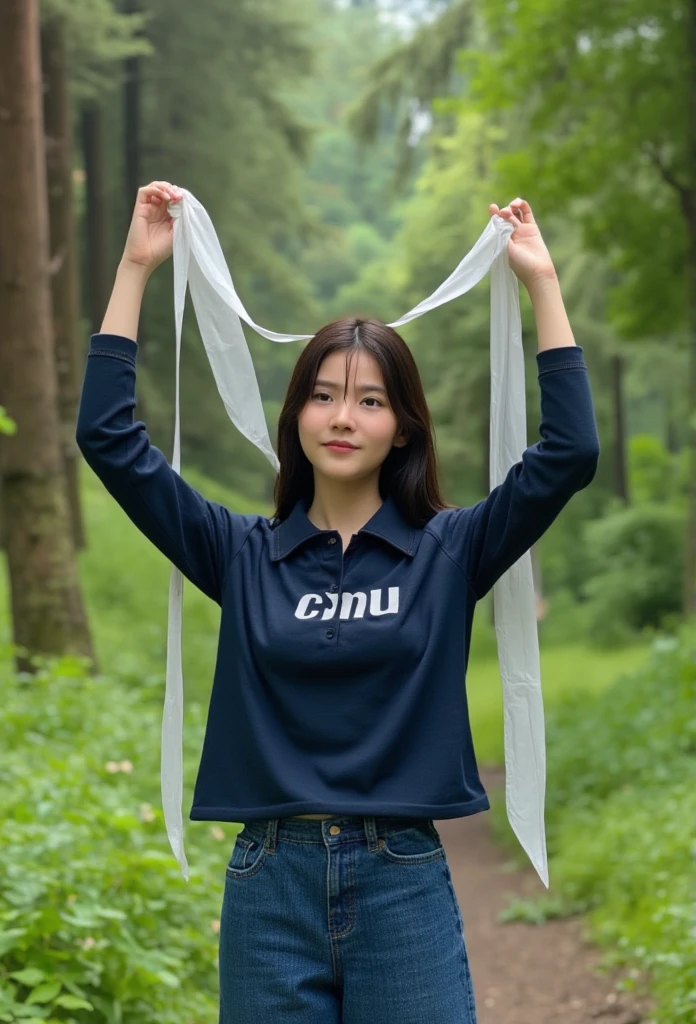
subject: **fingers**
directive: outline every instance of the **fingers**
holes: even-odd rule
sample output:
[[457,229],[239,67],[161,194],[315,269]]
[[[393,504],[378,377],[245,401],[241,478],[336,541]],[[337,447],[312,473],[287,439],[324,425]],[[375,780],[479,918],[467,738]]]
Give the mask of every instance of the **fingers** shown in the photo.
[[180,201],[182,197],[181,193],[177,191],[175,187],[168,182],[164,181],[155,181],[138,189],[138,200],[155,205],[160,205],[165,204],[171,201]]
[[489,205],[489,211],[492,215],[496,214],[510,221],[516,226],[520,226],[524,224],[534,224],[535,222],[531,208],[528,202],[518,197],[507,206],[501,209],[495,204]]
[[489,211],[491,215],[496,214],[503,219],[508,221],[513,224],[516,228],[522,225],[523,221],[518,218],[512,211],[510,206],[501,209],[495,204],[491,204]]

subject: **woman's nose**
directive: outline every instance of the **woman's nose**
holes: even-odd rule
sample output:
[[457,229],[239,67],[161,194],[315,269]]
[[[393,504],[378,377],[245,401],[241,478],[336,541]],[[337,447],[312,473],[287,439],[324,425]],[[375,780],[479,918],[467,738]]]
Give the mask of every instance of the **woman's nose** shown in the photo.
[[337,422],[352,422],[354,414],[353,413],[352,407],[348,401],[346,400],[337,403],[334,408],[333,420]]

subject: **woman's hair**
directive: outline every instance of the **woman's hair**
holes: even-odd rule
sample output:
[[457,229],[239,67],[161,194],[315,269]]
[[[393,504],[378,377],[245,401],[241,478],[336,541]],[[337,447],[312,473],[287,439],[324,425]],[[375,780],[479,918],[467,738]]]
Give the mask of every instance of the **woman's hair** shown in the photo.
[[363,350],[374,357],[381,369],[390,402],[401,430],[405,430],[408,441],[403,447],[393,447],[382,464],[379,480],[380,497],[391,496],[407,520],[416,526],[422,526],[438,512],[453,506],[443,501],[438,478],[436,447],[431,419],[418,369],[410,350],[402,338],[394,329],[375,319],[342,318],[328,324],[318,331],[304,348],[294,368],[278,423],[277,450],[281,468],[274,487],[275,522],[286,520],[299,498],[312,496],[314,489],[313,467],[302,450],[298,430],[298,418],[312,394],[320,366],[325,357],[336,351],[347,350],[349,366],[353,353]]

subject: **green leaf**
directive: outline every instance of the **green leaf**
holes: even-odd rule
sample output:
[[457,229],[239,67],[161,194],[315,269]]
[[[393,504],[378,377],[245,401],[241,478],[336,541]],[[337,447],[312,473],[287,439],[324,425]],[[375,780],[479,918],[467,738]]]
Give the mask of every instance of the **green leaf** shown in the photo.
[[7,415],[5,409],[0,405],[0,434],[12,435],[16,433],[17,429],[16,423]]
[[45,972],[37,968],[28,967],[19,971],[11,973],[9,976],[27,987],[33,988],[43,982],[46,977]]
[[170,988],[176,989],[180,988],[180,981],[178,977],[171,972],[165,970],[157,971],[157,976],[161,982]]
[[113,920],[126,920],[128,915],[121,911],[112,908],[100,907],[95,908],[95,913],[100,917]]
[[55,982],[51,982],[41,985],[34,989],[26,1001],[27,1004],[45,1004],[53,1001],[60,992],[62,988],[62,984],[59,980]]
[[27,929],[23,928],[9,929],[4,931],[0,931],[0,958],[8,952],[19,945],[19,940],[25,936]]
[[69,1009],[78,1009],[93,1010],[94,1006],[86,1000],[67,994],[62,994],[55,1001],[56,1005]]

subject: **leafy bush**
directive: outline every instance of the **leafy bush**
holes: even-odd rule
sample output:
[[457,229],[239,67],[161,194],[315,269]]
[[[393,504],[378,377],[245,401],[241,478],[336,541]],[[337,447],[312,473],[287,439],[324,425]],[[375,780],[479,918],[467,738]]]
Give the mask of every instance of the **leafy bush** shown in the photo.
[[643,433],[633,435],[629,441],[629,456],[630,490],[632,501],[638,505],[645,502],[661,503],[666,495],[686,494],[686,479],[683,475],[686,465],[684,458],[686,446],[678,453],[671,453],[658,436]]
[[692,772],[687,780],[647,789],[631,786],[614,792],[605,802],[570,815],[558,829],[556,844],[561,853],[554,861],[554,886],[560,888],[569,904],[586,908],[594,940],[608,949],[605,964],[629,969],[629,976],[623,983],[625,988],[636,975],[649,979],[651,994],[657,1001],[656,1019],[662,1024],[686,1024],[696,1019],[696,918],[694,884],[696,873],[696,848],[693,825],[696,820],[696,773]]
[[669,452],[657,437],[638,433],[628,441],[628,460],[630,508],[613,497],[607,506],[605,493],[592,487],[575,495],[561,516],[554,522],[539,545],[544,595],[549,601],[549,610],[539,629],[546,646],[573,643],[583,639],[605,649],[621,647],[675,628],[681,619],[681,597],[684,563],[683,540],[685,534],[687,481],[685,451],[675,454]]
[[[547,832],[550,861],[551,890],[548,896],[510,909],[507,918],[541,919],[561,913],[587,912],[592,938],[607,949],[606,963],[648,975],[660,1024],[685,1024],[696,1019],[696,699],[696,634],[684,626],[679,636],[656,639],[649,660],[637,671],[623,675],[603,692],[570,695],[547,714],[548,763]],[[503,806],[495,806],[496,828],[508,843],[512,834],[502,820]]]
[[587,531],[590,577],[583,587],[583,596],[590,606],[589,622],[593,641],[602,644],[623,643],[631,633],[635,636],[648,628],[656,629],[667,628],[677,621],[680,614],[684,567],[683,539],[686,523],[685,514],[671,505],[650,503],[621,509],[587,525]]
[[546,803],[551,841],[553,825],[569,805],[580,810],[601,803],[614,792],[631,786],[641,790],[670,785],[696,774],[696,666],[693,647],[687,640],[689,633],[685,628],[681,644],[674,638],[662,638],[654,643],[649,657],[638,670],[623,675],[601,693],[574,693],[559,702],[547,713],[548,747],[547,772],[552,784]]
[[[79,660],[67,658],[45,662],[37,677],[20,681],[6,673],[0,680],[3,714],[0,720],[0,784],[3,794],[3,818],[0,833],[0,1021],[99,1022],[138,1024],[216,1024],[218,1017],[217,934],[227,858],[239,826],[189,822],[186,829],[190,879],[185,883],[167,841],[160,804],[159,772],[162,678],[142,679],[140,689],[105,677],[88,678]],[[185,783],[190,792],[204,725],[201,706],[188,702],[184,731]]]

